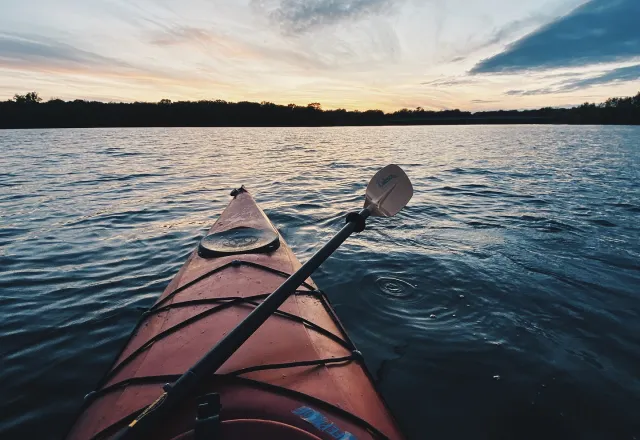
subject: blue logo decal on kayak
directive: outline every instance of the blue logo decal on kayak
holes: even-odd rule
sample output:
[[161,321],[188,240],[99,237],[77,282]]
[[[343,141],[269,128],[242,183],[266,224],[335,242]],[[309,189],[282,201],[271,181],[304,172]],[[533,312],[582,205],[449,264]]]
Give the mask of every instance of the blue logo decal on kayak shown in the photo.
[[318,429],[327,433],[337,440],[358,440],[355,436],[347,431],[343,431],[327,419],[324,415],[317,411],[306,406],[302,406],[292,411],[292,413],[299,416],[304,420],[310,423]]

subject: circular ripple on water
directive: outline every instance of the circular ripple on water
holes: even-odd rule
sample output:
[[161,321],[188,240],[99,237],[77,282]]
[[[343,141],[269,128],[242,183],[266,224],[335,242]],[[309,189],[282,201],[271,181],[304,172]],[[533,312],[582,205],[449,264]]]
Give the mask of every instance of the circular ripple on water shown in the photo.
[[378,277],[375,282],[381,293],[386,296],[402,299],[411,299],[415,294],[416,287],[410,283],[401,279],[393,277]]

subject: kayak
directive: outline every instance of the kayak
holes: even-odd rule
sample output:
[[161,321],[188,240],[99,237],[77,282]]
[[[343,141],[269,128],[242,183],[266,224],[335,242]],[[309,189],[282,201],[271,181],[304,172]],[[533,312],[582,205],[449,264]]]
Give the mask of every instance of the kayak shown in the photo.
[[[360,353],[349,338],[324,293],[308,278],[216,372],[205,377],[194,394],[149,434],[150,439],[244,439],[249,438],[308,439],[402,439],[402,433],[377,390]],[[94,391],[86,396],[82,410],[68,434],[69,439],[109,439],[131,423],[174,382],[238,324],[301,265],[282,237],[248,192],[243,187],[232,191],[232,200],[152,307],[144,313],[124,347]]]

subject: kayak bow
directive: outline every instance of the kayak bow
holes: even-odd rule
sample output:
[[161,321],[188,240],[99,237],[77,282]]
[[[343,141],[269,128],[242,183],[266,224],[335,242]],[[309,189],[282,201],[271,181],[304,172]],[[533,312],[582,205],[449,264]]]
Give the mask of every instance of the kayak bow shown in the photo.
[[[199,384],[197,393],[191,395],[158,427],[150,432],[149,439],[219,438],[339,439],[402,438],[400,431],[377,391],[363,361],[335,314],[327,298],[309,278],[230,357],[214,374],[210,374]],[[156,400],[163,397],[169,383],[173,383],[241,322],[272,292],[300,267],[300,263],[250,194],[242,188],[233,192],[233,199],[152,308],[145,313],[114,363],[95,391],[87,395],[82,412],[68,435],[68,439],[95,439],[110,438],[133,421]]]

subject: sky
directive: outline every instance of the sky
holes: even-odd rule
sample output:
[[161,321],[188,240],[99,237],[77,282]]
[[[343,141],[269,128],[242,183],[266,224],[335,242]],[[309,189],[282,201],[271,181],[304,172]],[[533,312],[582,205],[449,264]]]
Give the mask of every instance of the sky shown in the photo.
[[270,101],[278,104],[319,102],[326,108],[397,110],[401,108],[484,110],[576,105],[586,101],[599,102],[613,96],[635,95],[640,89],[640,0],[147,0],[0,0],[0,99],[9,99],[16,93],[36,91],[46,100],[51,98],[111,101],[139,101],[219,99],[230,101]]

